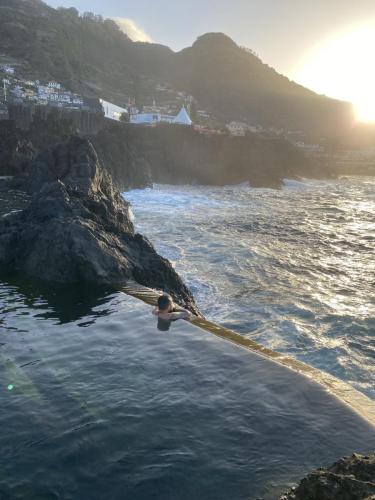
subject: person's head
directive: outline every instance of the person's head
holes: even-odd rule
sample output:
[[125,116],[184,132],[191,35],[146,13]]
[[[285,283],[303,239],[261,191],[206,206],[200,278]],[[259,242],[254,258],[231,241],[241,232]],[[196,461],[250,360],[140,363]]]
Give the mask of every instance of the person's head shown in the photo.
[[173,308],[173,301],[170,295],[166,294],[164,294],[158,297],[158,307],[159,311],[167,312],[171,312],[171,311]]

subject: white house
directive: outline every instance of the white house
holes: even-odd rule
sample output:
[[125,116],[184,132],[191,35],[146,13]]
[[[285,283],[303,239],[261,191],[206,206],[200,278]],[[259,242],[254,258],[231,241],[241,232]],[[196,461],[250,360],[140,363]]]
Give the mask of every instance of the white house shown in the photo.
[[26,95],[24,91],[21,86],[17,85],[10,91],[15,97],[19,98],[23,98],[27,96]]
[[210,118],[210,114],[207,111],[203,110],[197,110],[197,114],[202,118]]
[[39,95],[45,95],[55,93],[55,89],[52,88],[52,87],[44,85],[37,85],[37,90]]
[[306,143],[303,141],[297,141],[295,144],[298,148],[303,150],[308,153],[313,153],[322,152],[324,151],[324,147],[323,147],[319,144],[310,144]]
[[64,92],[59,94],[58,95],[58,99],[60,102],[67,103],[71,104],[72,97],[70,93],[68,92]]
[[155,125],[162,122],[166,123],[183,125],[190,126],[192,125],[192,121],[189,116],[185,108],[183,106],[177,116],[168,115],[164,115],[159,113],[144,113],[134,114],[130,116],[130,123],[134,124]]
[[116,121],[120,121],[121,115],[125,113],[127,114],[128,113],[127,109],[123,108],[120,107],[110,102],[100,99],[100,102],[102,105],[104,112],[106,118],[111,119]]
[[50,81],[49,83],[48,81],[48,87],[52,89],[61,90],[61,84],[54,81]]
[[74,96],[73,100],[73,104],[77,105],[81,105],[80,106],[84,104],[84,102],[82,98],[78,96]]
[[182,107],[180,111],[173,121],[173,123],[184,125],[188,125],[190,126],[192,125],[192,121],[185,108],[186,107]]
[[249,130],[249,126],[245,123],[233,121],[226,125],[226,127],[232,136],[245,136],[246,132]]
[[0,66],[0,69],[6,73],[6,74],[13,75],[15,74],[15,70],[12,66],[5,64],[4,64]]

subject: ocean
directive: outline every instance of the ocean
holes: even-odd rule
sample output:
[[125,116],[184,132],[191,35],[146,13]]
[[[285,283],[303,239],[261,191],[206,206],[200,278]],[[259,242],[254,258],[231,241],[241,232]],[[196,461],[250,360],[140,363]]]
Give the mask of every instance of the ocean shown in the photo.
[[155,185],[154,189],[134,190],[123,194],[132,205],[136,229],[152,241],[159,253],[172,261],[176,269],[191,289],[201,310],[206,317],[238,332],[270,348],[295,357],[343,380],[375,399],[375,179],[363,177],[347,177],[339,180],[325,181],[318,180],[286,181],[282,190],[252,189],[248,184],[220,187]]

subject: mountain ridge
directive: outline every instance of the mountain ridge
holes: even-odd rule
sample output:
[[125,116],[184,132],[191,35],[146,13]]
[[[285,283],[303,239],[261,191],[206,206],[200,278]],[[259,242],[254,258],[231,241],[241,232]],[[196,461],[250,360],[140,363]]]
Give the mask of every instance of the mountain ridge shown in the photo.
[[207,33],[199,37],[191,46],[176,52],[164,45],[144,42],[134,42],[111,20],[89,13],[79,14],[75,8],[52,8],[40,0],[0,0],[0,42],[2,49],[2,60],[14,61],[28,77],[56,79],[71,89],[89,96],[102,97],[123,106],[131,96],[136,98],[138,104],[151,104],[153,98],[162,99],[163,95],[157,89],[158,85],[167,84],[175,90],[188,93],[195,98],[200,108],[205,109],[223,125],[233,120],[288,130],[298,130],[323,136],[350,128],[353,120],[353,110],[350,104],[319,95],[290,80],[263,62],[249,50],[240,47],[229,37],[223,33]]

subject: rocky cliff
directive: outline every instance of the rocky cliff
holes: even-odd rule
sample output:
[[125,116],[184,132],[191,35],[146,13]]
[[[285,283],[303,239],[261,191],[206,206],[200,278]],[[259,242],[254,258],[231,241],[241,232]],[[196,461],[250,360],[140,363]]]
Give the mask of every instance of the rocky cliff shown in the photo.
[[122,189],[146,185],[151,183],[224,185],[248,182],[254,187],[280,187],[284,178],[313,177],[331,177],[331,172],[327,167],[319,162],[308,158],[286,141],[250,134],[245,137],[233,137],[226,134],[208,137],[197,132],[189,127],[163,125],[153,128],[108,123],[96,136],[91,138],[99,155]]
[[10,121],[0,121],[0,176],[15,175],[21,172],[26,162],[33,159],[36,154],[36,150],[29,137],[28,137],[15,127],[14,123]]
[[[286,141],[263,137],[253,134],[243,137],[233,137],[226,134],[208,137],[197,132],[189,127],[162,125],[154,128],[142,127],[107,121],[98,133],[89,137],[100,159],[121,190],[150,186],[153,182],[174,184],[191,183],[214,185],[234,184],[249,181],[253,187],[280,187],[284,178],[313,177],[329,177],[333,174],[328,167],[317,161],[308,158]],[[57,114],[50,114],[45,121],[36,116],[29,130],[18,130],[11,121],[0,122],[0,175],[13,175],[25,169],[25,161],[34,158],[47,147],[67,139],[75,130],[74,125],[68,120],[64,120]]]
[[282,500],[373,500],[375,497],[375,454],[368,456],[363,456],[355,454],[350,457],[346,457],[340,460],[328,468],[321,468],[313,472],[303,479],[298,486],[279,499]]
[[113,185],[110,177],[101,166],[93,146],[88,140],[73,136],[68,141],[49,148],[24,168],[22,175],[13,180],[13,186],[33,193],[33,197],[25,210],[0,218],[0,275],[21,273],[47,281],[61,283],[74,283],[83,282],[114,287],[119,287],[133,280],[143,285],[163,290],[171,294],[179,304],[197,312],[193,297],[167,260],[158,255],[150,242],[143,236],[135,233],[127,203]]

